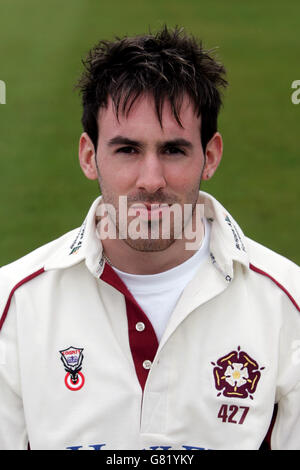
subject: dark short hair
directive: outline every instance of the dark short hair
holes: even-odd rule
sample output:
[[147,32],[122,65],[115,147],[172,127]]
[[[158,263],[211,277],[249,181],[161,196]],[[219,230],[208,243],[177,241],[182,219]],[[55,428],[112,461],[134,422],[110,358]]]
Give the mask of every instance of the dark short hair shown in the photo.
[[135,100],[144,93],[151,93],[154,99],[157,116],[161,125],[162,107],[165,99],[169,100],[175,118],[180,126],[180,108],[183,98],[187,94],[194,106],[196,114],[202,118],[201,131],[201,138],[203,149],[217,130],[217,119],[222,102],[221,89],[227,86],[225,67],[212,57],[211,52],[203,49],[201,41],[185,33],[183,28],[176,27],[171,30],[165,25],[161,30],[154,34],[150,33],[133,37],[116,38],[112,41],[102,40],[91,49],[83,62],[84,70],[76,86],[81,91],[83,110],[82,121],[83,129],[90,137],[96,149],[98,138],[98,127],[97,120],[99,108],[107,106],[108,96],[112,98],[117,117],[120,111],[127,115]]

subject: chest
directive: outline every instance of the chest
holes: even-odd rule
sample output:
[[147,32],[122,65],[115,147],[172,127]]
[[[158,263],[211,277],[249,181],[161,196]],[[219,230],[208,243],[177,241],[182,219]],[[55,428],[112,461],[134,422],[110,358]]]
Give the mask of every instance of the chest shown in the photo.
[[[276,369],[276,352],[269,347],[276,342],[268,340],[268,322],[257,308],[254,296],[230,296],[228,290],[199,305],[184,316],[179,308],[177,322],[173,317],[159,345],[153,343],[153,333],[147,333],[150,326],[143,317],[128,318],[128,305],[123,295],[108,285],[100,287],[95,283],[81,283],[81,290],[65,292],[72,286],[62,282],[55,290],[56,296],[45,295],[42,301],[22,297],[22,306],[28,304],[20,325],[20,355],[24,404],[32,448],[43,448],[46,441],[48,448],[83,448],[97,446],[101,449],[139,449],[157,447],[182,449],[187,448],[256,448],[266,433],[272,415]],[[139,380],[142,372],[144,381]],[[276,327],[271,334],[276,335]],[[36,426],[39,422],[39,433]]]

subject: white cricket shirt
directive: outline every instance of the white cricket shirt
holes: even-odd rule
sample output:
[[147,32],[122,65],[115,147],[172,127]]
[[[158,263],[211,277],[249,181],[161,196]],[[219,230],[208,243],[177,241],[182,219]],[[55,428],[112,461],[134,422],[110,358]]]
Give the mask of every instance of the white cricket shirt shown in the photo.
[[96,214],[100,199],[94,201],[82,226],[20,259],[0,269],[0,449],[27,449],[28,443],[31,449],[90,449],[101,450],[164,449],[177,450],[200,449],[259,449],[271,424],[274,406],[277,413],[270,440],[272,449],[300,449],[300,293],[300,269],[294,263],[246,237],[236,222],[224,207],[209,194],[200,191],[199,202],[204,204],[204,215],[211,227],[209,249],[210,253],[184,289],[172,313],[159,343],[151,323],[122,280],[103,258],[101,244],[96,235]]

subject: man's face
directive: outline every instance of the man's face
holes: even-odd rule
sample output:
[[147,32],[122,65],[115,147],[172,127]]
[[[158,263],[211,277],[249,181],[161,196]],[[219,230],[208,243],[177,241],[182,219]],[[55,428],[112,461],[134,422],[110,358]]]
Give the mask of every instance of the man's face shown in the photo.
[[[134,104],[127,116],[120,114],[117,120],[111,99],[106,108],[100,110],[98,118],[99,137],[96,156],[98,177],[103,197],[103,202],[111,204],[115,208],[117,216],[116,222],[117,230],[121,230],[118,223],[119,215],[119,196],[126,196],[128,208],[135,208],[142,204],[146,209],[139,212],[139,220],[143,230],[149,232],[149,237],[141,239],[132,239],[127,235],[124,241],[134,249],[142,251],[157,251],[167,249],[174,241],[174,218],[170,217],[169,207],[174,204],[181,207],[182,213],[185,204],[195,205],[198,197],[200,183],[205,163],[205,158],[202,147],[200,132],[200,119],[195,115],[193,107],[188,98],[184,99],[180,115],[181,127],[174,118],[169,102],[165,101],[162,112],[162,128],[156,114],[152,97],[144,94]],[[164,216],[171,220],[171,227],[169,239],[165,239],[162,230],[162,220]],[[160,227],[158,239],[151,239],[150,229],[151,223]],[[162,204],[166,207],[161,210],[153,210],[153,205]],[[130,217],[127,217],[127,225],[130,225]]]

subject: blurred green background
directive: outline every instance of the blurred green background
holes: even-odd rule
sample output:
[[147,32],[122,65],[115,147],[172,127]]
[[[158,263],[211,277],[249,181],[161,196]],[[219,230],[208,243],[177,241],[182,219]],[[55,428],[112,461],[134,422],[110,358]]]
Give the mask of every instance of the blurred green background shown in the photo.
[[300,225],[298,205],[300,198],[300,169],[299,156],[300,106],[291,102],[291,83],[300,78],[300,36],[299,32],[300,2],[296,1],[186,0],[72,0],[44,2],[37,0],[0,0],[0,79],[6,82],[6,105],[0,105],[0,218],[1,222],[0,251],[0,265],[8,263],[81,224],[90,204],[98,194],[98,184],[84,178],[78,163],[78,142],[81,131],[81,112],[80,97],[72,89],[82,69],[80,60],[99,39],[158,30],[165,22],[171,27],[179,24],[202,39],[207,48],[218,47],[217,55],[227,68],[230,86],[226,93],[218,127],[224,138],[224,156],[220,167],[212,180],[203,185],[203,189],[213,194],[231,212],[247,235],[300,264],[300,251],[299,247]]

